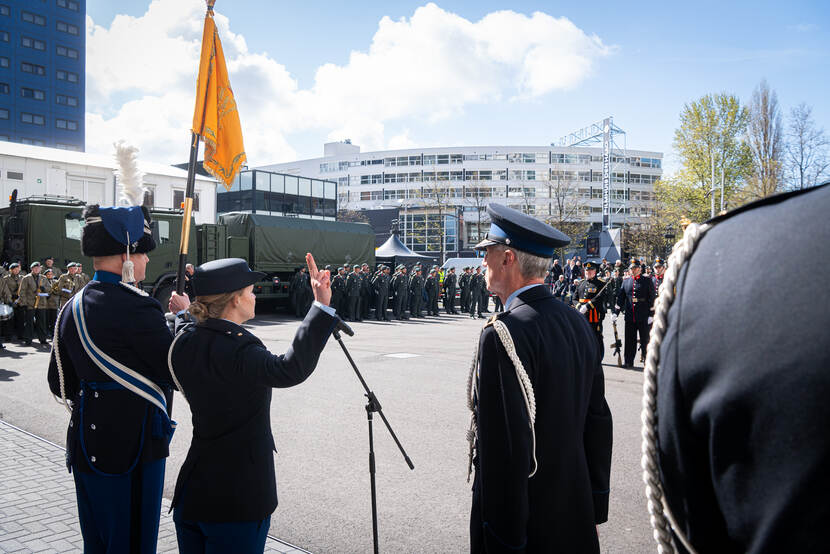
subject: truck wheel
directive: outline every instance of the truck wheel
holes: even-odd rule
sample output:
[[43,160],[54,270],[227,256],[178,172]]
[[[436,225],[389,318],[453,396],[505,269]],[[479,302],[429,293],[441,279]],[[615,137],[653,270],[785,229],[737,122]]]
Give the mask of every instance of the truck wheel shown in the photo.
[[158,287],[154,296],[159,302],[163,310],[167,312],[167,310],[172,293],[175,290],[172,283],[168,283],[162,285]]

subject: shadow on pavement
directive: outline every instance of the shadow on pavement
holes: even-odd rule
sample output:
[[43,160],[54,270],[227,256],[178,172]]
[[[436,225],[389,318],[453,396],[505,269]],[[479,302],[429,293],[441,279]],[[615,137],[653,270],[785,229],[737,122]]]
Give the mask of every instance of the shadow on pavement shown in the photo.
[[12,381],[14,377],[21,375],[17,372],[3,369],[0,369],[0,382],[4,382]]

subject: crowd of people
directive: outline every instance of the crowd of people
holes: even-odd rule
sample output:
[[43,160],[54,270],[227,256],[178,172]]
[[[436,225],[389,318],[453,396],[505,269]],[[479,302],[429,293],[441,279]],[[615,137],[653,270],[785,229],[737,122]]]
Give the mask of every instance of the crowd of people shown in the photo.
[[63,274],[55,266],[53,257],[46,257],[43,262],[35,261],[30,264],[28,274],[19,263],[15,262],[0,267],[0,304],[9,306],[12,310],[0,324],[0,350],[5,348],[3,341],[18,340],[29,347],[36,336],[41,345],[45,346],[52,337],[58,311],[71,299],[74,294],[91,280],[83,271],[82,264],[77,262],[68,263]]

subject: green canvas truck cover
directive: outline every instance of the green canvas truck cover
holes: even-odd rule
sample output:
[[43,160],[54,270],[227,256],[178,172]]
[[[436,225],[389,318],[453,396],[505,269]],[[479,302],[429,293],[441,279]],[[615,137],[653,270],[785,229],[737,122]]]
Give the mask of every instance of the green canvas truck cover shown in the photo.
[[219,216],[219,223],[227,225],[227,237],[250,237],[248,262],[254,270],[268,272],[286,272],[305,264],[305,254],[311,251],[320,269],[329,264],[335,268],[345,263],[367,263],[374,266],[375,234],[371,226],[361,223],[339,222],[245,213],[229,213]]

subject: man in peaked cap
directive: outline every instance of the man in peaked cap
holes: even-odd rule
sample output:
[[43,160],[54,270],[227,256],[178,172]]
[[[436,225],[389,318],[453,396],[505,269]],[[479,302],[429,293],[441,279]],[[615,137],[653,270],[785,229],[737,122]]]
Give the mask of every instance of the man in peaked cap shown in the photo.
[[[67,467],[73,475],[77,494],[79,520],[86,552],[155,552],[157,539],[166,456],[174,425],[170,420],[172,386],[167,366],[167,354],[172,338],[160,304],[135,285],[144,278],[149,252],[155,248],[149,213],[144,207],[101,208],[97,204],[85,207],[81,244],[82,253],[93,258],[94,278],[66,304],[58,316],[58,338],[53,345],[47,379],[52,393],[61,398],[71,411],[66,449]],[[174,296],[170,307],[177,311],[186,307],[182,297]]]
[[542,282],[556,248],[569,244],[569,237],[540,221],[505,206],[490,204],[487,210],[492,222],[486,238],[475,247],[486,252],[484,260],[487,288],[503,300],[505,311],[491,317],[481,334],[468,392],[471,411],[471,464],[475,469],[470,529],[472,552],[600,552],[595,525],[607,520],[612,432],[611,414],[604,397],[604,378],[601,364],[602,352],[585,317],[554,299]]
[[637,349],[637,337],[639,336],[643,356],[645,356],[649,339],[648,330],[656,297],[653,281],[641,275],[641,266],[639,260],[633,259],[629,266],[631,277],[625,280],[616,294],[616,307],[625,314],[625,326],[624,367],[632,369]]
[[30,265],[30,273],[21,279],[18,292],[20,304],[26,309],[24,323],[24,345],[32,345],[33,334],[37,334],[38,340],[42,346],[47,344],[48,323],[47,318],[47,301],[51,287],[51,282],[41,272],[42,268],[40,263],[36,261]]

